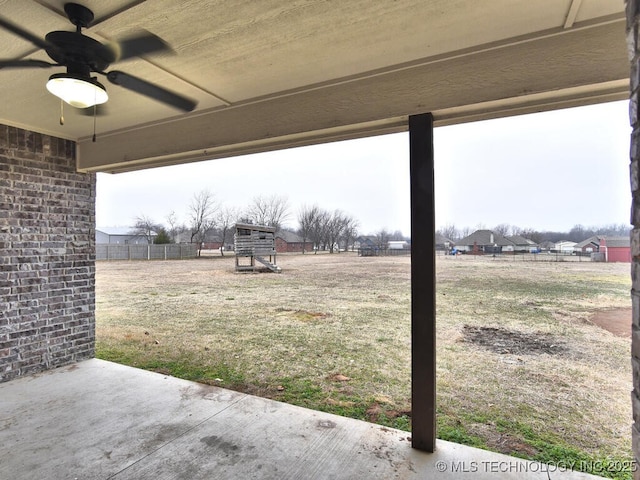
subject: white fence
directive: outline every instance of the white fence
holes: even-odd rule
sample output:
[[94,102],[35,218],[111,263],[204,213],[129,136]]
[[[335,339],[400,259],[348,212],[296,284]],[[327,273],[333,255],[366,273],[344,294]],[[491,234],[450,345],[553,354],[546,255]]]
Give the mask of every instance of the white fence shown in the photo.
[[178,259],[195,258],[197,253],[196,244],[177,244],[155,245],[131,245],[109,244],[96,244],[96,260],[159,260]]

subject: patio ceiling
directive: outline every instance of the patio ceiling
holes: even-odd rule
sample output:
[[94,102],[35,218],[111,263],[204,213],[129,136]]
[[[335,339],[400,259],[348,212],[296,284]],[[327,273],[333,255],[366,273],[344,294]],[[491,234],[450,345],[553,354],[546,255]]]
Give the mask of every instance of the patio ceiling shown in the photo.
[[[141,27],[165,39],[176,52],[122,61],[112,67],[164,86],[198,101],[197,109],[187,114],[104,81],[109,97],[107,115],[96,117],[97,142],[92,142],[93,119],[65,107],[65,125],[59,123],[60,101],[44,89],[48,76],[63,69],[0,70],[0,122],[78,141],[78,169],[85,171],[121,171],[223,157],[322,142],[406,130],[408,115],[432,111],[436,126],[628,98],[629,71],[625,38],[624,1],[588,0],[402,0],[375,3],[368,0],[322,1],[256,0],[109,0],[78,0],[94,11],[96,20],[86,33],[101,42],[119,38]],[[0,14],[42,38],[48,31],[73,29],[63,12],[64,0],[0,0]],[[0,29],[1,57],[49,60],[45,53],[21,38]]]

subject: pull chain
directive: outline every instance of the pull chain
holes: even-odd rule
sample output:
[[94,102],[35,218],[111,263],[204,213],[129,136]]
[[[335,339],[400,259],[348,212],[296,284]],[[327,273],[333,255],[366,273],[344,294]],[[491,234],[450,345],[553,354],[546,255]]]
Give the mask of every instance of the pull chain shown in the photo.
[[60,104],[60,117],[59,121],[60,125],[64,125],[63,107],[63,102],[61,99]]
[[93,122],[93,133],[92,142],[96,143],[96,124],[97,110],[97,106],[98,105],[94,104],[93,109],[94,109]]
[[93,133],[92,142],[95,143],[96,141],[96,127],[97,107],[97,101],[96,103],[97,97],[97,93],[94,89],[94,93],[93,118]]

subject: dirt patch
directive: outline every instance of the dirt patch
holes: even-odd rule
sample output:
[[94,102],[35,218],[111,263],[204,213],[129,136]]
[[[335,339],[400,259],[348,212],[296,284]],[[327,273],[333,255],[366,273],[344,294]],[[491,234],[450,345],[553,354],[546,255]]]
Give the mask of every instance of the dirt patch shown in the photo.
[[598,311],[590,320],[594,324],[604,329],[617,336],[631,338],[632,312],[632,308],[618,308],[618,309]]
[[497,327],[480,327],[465,325],[463,327],[463,341],[475,344],[486,348],[498,354],[535,355],[543,353],[553,355],[560,354],[567,350],[563,342],[559,340],[555,337],[547,334],[533,333],[524,333]]
[[378,403],[374,403],[366,410],[365,414],[369,422],[377,423],[382,415],[388,420],[392,420],[402,416],[411,417],[411,409],[386,409]]
[[325,313],[321,312],[314,312],[303,310],[298,310],[292,313],[293,317],[300,321],[310,321],[322,319],[329,317],[329,315]]
[[282,308],[277,308],[276,311],[278,313],[283,313],[299,321],[303,322],[307,322],[324,319],[330,317],[330,314],[322,312],[316,312],[304,310],[297,310]]
[[374,403],[367,409],[365,413],[369,421],[374,423],[378,421],[380,414],[384,411],[382,407],[378,404]]
[[525,456],[531,458],[539,453],[536,449],[515,435],[497,431],[494,425],[473,425],[469,427],[469,433],[482,437],[485,441],[488,448],[494,451],[510,455],[518,454],[518,456]]
[[329,380],[341,382],[346,382],[350,380],[351,380],[351,378],[346,376],[339,373],[337,373],[328,377]]

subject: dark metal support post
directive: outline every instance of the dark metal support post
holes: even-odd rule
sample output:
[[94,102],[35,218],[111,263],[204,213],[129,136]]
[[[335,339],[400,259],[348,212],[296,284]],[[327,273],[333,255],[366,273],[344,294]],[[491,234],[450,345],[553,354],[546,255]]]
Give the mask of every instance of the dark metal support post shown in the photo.
[[432,453],[435,449],[436,431],[436,374],[435,269],[435,212],[434,179],[433,118],[431,113],[409,116],[410,168],[411,227],[411,304],[412,408],[412,447]]

